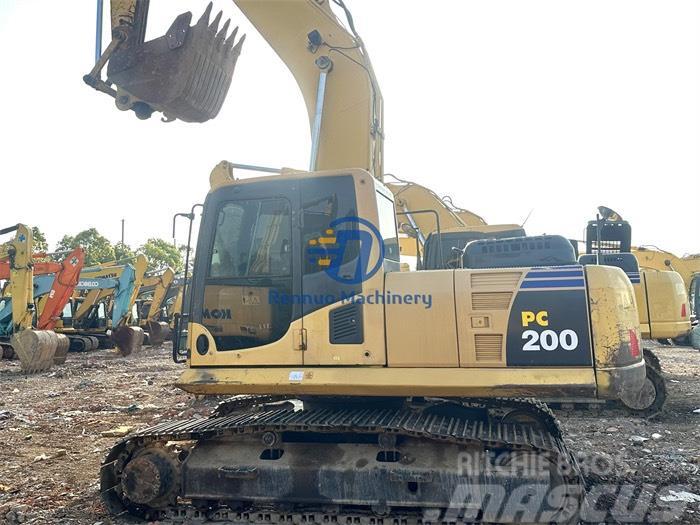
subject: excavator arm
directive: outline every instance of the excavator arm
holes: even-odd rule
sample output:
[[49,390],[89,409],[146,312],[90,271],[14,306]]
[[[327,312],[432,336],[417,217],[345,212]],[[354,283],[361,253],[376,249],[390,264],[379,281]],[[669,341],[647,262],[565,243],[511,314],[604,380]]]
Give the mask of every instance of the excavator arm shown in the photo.
[[[120,278],[125,268],[131,267],[134,273],[133,282],[129,284],[130,293],[128,302],[124,303],[124,313],[120,313],[114,320],[114,326],[121,326],[128,323],[131,310],[137,299],[148,265],[148,259],[140,254],[135,257],[130,265],[121,265],[116,261],[85,269],[81,274],[81,279],[106,278]],[[90,289],[74,315],[74,319],[81,319],[90,309],[95,304],[107,300],[116,293],[119,293],[120,289],[114,287],[105,287],[101,288]],[[121,287],[123,293],[124,286]]]
[[54,332],[33,329],[34,308],[33,293],[33,238],[31,229],[22,223],[0,230],[0,235],[16,232],[14,240],[0,246],[0,258],[6,258],[9,265],[9,282],[6,292],[10,297],[4,299],[4,304],[11,303],[12,317],[8,327],[3,328],[0,336],[4,339],[9,338],[9,346],[6,341],[3,346],[11,348],[19,357],[22,368],[26,373],[42,371],[52,367],[59,344],[59,339]]
[[133,266],[129,264],[91,267],[82,271],[76,289],[83,293],[87,292],[82,301],[77,307],[73,317],[73,326],[81,327],[86,317],[98,303],[109,301],[111,312],[111,338],[123,355],[128,355],[142,346],[144,336],[143,331],[140,327],[128,326],[133,305],[148,262],[144,256],[138,256]]
[[170,334],[170,328],[168,323],[160,321],[160,316],[165,299],[169,289],[174,280],[175,274],[172,268],[168,267],[161,273],[143,278],[140,294],[146,291],[152,294],[145,317],[139,319],[139,325],[146,331],[148,343],[152,345],[160,344],[168,338]]
[[641,267],[651,269],[662,271],[666,271],[670,270],[678,272],[682,277],[687,290],[688,290],[694,277],[700,274],[700,256],[696,255],[691,255],[679,257],[670,252],[651,246],[641,246],[639,247],[633,247],[632,251],[637,258]]
[[7,276],[0,276],[3,279],[10,279],[6,294],[12,297],[12,332],[17,332],[31,328],[34,311],[33,296],[33,267],[32,251],[33,241],[31,229],[24,225],[18,224],[11,227],[0,230],[0,235],[16,232],[13,240],[0,247],[0,258],[7,258]]
[[[381,180],[383,175],[383,99],[368,54],[362,41],[354,29],[352,18],[346,10],[347,30],[331,10],[331,0],[234,0],[237,6],[256,28],[283,61],[295,78],[305,102],[312,134],[312,146],[310,171],[351,168],[363,168]],[[333,0],[335,4],[345,10],[342,0]]]
[[147,313],[143,320],[146,321],[157,321],[164,301],[169,288],[174,280],[175,274],[172,268],[168,267],[160,274],[149,276],[144,278],[142,283],[141,290],[148,289],[152,292],[152,297],[150,301],[149,308]]
[[[79,247],[72,250],[59,266],[58,270],[53,272],[44,272],[47,274],[54,273],[50,289],[37,302],[37,308],[39,315],[36,328],[44,330],[54,329],[57,322],[60,318],[64,308],[73,294],[79,280],[80,272],[84,264],[85,252]],[[41,264],[58,264],[56,263],[35,263],[35,275],[42,275],[41,268],[37,269]],[[37,294],[35,289],[35,298]]]
[[[364,168],[380,180],[383,176],[383,99],[366,49],[342,0],[234,0],[237,6],[256,28],[291,71],[301,91],[307,110],[312,136],[310,170]],[[118,109],[134,111],[139,118],[149,118],[154,111],[162,111],[166,120],[179,119],[188,122],[203,122],[217,116],[227,93],[244,38],[236,40],[236,29],[227,37],[229,21],[220,28],[221,12],[210,22],[211,4],[194,26],[190,26],[191,12],[177,16],[165,36],[146,42],[145,35],[149,6],[148,0],[111,0],[112,41],[85,79],[87,84],[114,97]],[[332,2],[345,12],[348,28],[344,26],[331,9]],[[108,63],[107,80],[100,79],[101,71]]]

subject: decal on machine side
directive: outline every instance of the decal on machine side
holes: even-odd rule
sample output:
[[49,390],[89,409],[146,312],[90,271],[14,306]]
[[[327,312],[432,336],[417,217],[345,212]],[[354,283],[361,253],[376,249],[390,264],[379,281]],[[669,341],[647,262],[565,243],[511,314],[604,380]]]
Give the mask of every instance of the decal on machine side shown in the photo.
[[557,269],[533,269],[526,276],[515,299],[509,316],[506,346],[507,366],[592,366],[592,353],[589,329],[589,312],[582,267],[566,267]]

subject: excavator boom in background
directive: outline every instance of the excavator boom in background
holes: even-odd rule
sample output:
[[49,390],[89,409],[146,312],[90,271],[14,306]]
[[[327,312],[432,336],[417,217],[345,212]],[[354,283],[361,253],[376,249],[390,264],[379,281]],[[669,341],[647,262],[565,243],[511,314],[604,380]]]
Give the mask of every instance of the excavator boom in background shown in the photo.
[[670,271],[677,272],[681,277],[691,305],[691,313],[696,319],[700,319],[700,255],[697,254],[687,255],[680,257],[656,247],[643,245],[638,247],[632,247],[631,251],[637,258],[641,267],[661,271]]
[[81,297],[75,297],[71,302],[70,311],[65,314],[57,330],[70,336],[74,343],[71,347],[77,350],[93,349],[82,338],[95,338],[99,347],[109,347],[112,342],[125,357],[141,348],[144,336],[142,328],[128,325],[136,295],[147,266],[147,260],[142,256],[138,256],[132,264],[110,264],[87,268],[82,271],[76,289],[81,293]]
[[167,321],[167,315],[164,315],[165,302],[170,288],[175,278],[175,272],[169,267],[164,270],[155,274],[144,277],[136,303],[138,323],[144,331],[145,337],[144,344],[157,345],[170,338],[170,327]]
[[[34,285],[34,294],[38,316],[35,327],[41,330],[53,330],[62,313],[64,308],[69,301],[79,280],[79,275],[84,263],[85,254],[82,248],[74,248],[61,263],[40,260],[33,263]],[[0,279],[9,279],[10,270],[8,261],[0,261]],[[33,259],[46,258],[46,254],[34,254]],[[38,276],[42,276],[46,278],[41,280],[42,285],[37,285]]]
[[[15,233],[13,241],[0,245],[0,259],[7,259],[9,273],[8,286],[3,297],[0,301],[0,316],[7,317],[7,321],[0,326],[0,346],[3,350],[3,354],[15,354],[19,357],[22,369],[27,373],[39,372],[49,369],[54,363],[54,357],[59,346],[63,349],[66,343],[58,334],[48,330],[34,330],[32,325],[35,312],[33,292],[33,238],[31,229],[24,225],[18,225],[0,230],[0,235]],[[10,311],[12,315],[3,316],[3,310]]]

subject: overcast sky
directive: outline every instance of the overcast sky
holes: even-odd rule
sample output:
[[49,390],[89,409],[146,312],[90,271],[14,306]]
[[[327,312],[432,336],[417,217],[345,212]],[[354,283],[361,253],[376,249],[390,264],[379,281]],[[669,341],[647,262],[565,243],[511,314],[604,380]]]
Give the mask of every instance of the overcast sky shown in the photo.
[[[386,171],[428,186],[492,222],[521,222],[533,210],[525,228],[531,233],[558,233],[577,239],[600,203],[614,208],[633,224],[634,243],[658,245],[678,253],[700,252],[700,165],[699,54],[700,7],[696,1],[597,0],[579,1],[346,0],[371,56],[385,99]],[[302,168],[308,165],[309,131],[303,102],[290,73],[230,1],[214,2],[249,34],[227,100],[218,118],[205,124],[161,123],[157,117],[145,122],[116,109],[111,99],[88,88],[81,80],[94,63],[95,0],[59,2],[47,0],[0,0],[0,96],[3,121],[0,154],[1,228],[19,222],[40,226],[53,246],[63,235],[94,226],[113,241],[120,240],[120,218],[126,218],[126,242],[136,247],[150,237],[171,238],[171,215],[205,199],[210,169],[221,160]],[[206,6],[206,0],[152,0],[149,37],[161,36],[178,13],[191,9],[197,18]]]

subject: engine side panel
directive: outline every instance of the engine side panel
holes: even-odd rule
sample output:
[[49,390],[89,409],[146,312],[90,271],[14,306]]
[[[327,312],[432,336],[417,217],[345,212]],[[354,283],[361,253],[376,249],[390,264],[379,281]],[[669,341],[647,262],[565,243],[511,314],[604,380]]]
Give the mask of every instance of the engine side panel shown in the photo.
[[[386,297],[396,297],[398,301],[385,304],[387,348],[387,362],[390,367],[459,367],[459,355],[457,343],[457,325],[455,317],[454,272],[447,270],[415,272],[394,272],[386,274],[385,283]],[[411,302],[406,303],[407,297]]]

